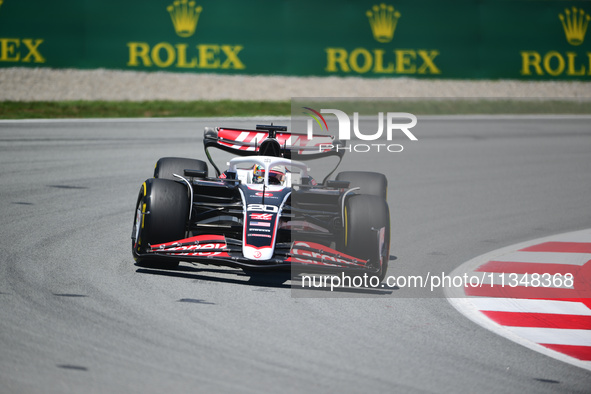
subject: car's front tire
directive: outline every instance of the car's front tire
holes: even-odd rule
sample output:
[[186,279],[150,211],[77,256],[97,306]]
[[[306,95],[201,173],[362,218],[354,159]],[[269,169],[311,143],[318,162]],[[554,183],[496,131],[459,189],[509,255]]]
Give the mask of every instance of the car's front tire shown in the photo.
[[390,239],[390,218],[388,205],[385,200],[380,197],[371,195],[355,195],[348,198],[345,205],[344,218],[345,229],[344,240],[344,250],[346,254],[365,260],[369,260],[371,266],[375,268],[376,273],[373,275],[378,277],[381,283],[386,274],[388,266]]
[[189,209],[189,199],[186,187],[179,183],[170,180],[153,178],[147,180],[141,187],[137,200],[132,237],[132,252],[138,266],[153,268],[171,269],[177,267],[179,262],[171,259],[145,255],[149,246],[177,240],[185,238]]

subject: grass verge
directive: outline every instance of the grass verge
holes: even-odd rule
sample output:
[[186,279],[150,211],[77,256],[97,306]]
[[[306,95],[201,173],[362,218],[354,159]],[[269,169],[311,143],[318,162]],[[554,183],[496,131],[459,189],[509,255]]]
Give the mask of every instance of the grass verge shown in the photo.
[[195,101],[191,102],[179,101],[147,101],[141,102],[119,101],[75,101],[53,102],[18,102],[10,101],[0,102],[0,119],[64,118],[130,118],[153,117],[206,117],[229,116],[248,116],[264,114],[277,115],[290,115],[290,102],[260,102],[223,100],[225,101]]
[[[141,102],[119,101],[75,101],[53,102],[22,102],[6,101],[0,102],[0,119],[36,119],[59,118],[131,118],[154,117],[220,117],[265,115],[276,116],[290,116],[291,105],[289,101],[282,102],[264,101],[265,102],[224,100],[222,101],[147,101]],[[376,108],[387,111],[408,112],[419,115],[486,114],[591,114],[591,103],[571,100],[525,100],[521,99],[501,100],[465,99],[401,99],[394,101],[381,101],[360,106],[358,102],[353,102],[351,110],[342,103],[334,103],[340,110],[370,114],[375,113]],[[329,103],[325,102],[321,105],[325,108]]]

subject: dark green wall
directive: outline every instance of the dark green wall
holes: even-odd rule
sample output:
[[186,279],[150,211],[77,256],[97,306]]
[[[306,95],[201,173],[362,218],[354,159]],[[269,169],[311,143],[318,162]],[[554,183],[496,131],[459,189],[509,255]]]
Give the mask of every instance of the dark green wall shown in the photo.
[[[109,69],[240,74],[257,74],[385,77],[407,76],[430,78],[591,79],[591,39],[586,29],[591,11],[591,1],[495,0],[397,0],[392,2],[287,0],[281,1],[206,0],[191,2],[167,0],[129,0],[121,1],[59,0],[52,2],[36,0],[0,0],[0,67],[103,68]],[[200,12],[194,33],[181,34],[176,31],[167,7],[175,9],[200,7]],[[381,3],[385,8],[385,17],[398,13],[392,40],[374,38],[368,12],[374,16],[382,12]],[[582,40],[572,37],[569,43],[560,14]],[[386,33],[393,31],[386,25]]]

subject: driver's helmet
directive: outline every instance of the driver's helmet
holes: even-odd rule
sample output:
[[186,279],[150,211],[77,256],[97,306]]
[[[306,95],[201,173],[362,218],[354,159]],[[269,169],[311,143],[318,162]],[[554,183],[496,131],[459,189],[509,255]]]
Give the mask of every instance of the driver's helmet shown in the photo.
[[[282,166],[275,166],[270,170],[269,175],[269,185],[284,185],[285,179],[285,175],[286,169]],[[264,183],[265,171],[264,167],[260,165],[255,164],[253,168],[253,174],[252,183],[259,184]]]

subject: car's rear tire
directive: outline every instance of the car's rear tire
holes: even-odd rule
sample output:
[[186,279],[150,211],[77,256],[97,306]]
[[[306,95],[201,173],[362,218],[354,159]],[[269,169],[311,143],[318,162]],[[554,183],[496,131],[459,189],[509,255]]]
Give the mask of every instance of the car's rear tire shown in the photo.
[[184,176],[184,170],[186,169],[202,171],[205,171],[205,177],[208,173],[208,168],[207,163],[201,160],[184,158],[170,157],[166,157],[158,160],[154,170],[154,178],[174,180],[180,180],[172,174]]
[[[390,239],[390,222],[389,209],[385,200],[380,197],[371,195],[355,195],[348,198],[345,205],[344,220],[345,227],[344,242],[344,251],[351,256],[370,261],[371,266],[375,268],[377,272],[372,275],[378,277],[380,283],[386,275],[388,266]],[[380,231],[382,236],[380,239]]]
[[179,183],[166,179],[152,179],[147,180],[142,186],[138,196],[132,236],[132,252],[138,266],[153,268],[173,269],[178,265],[178,261],[170,259],[144,255],[149,246],[177,240],[185,238],[189,209],[189,199],[186,187]]
[[350,181],[349,188],[353,188],[360,187],[358,194],[364,194],[378,196],[385,200],[387,199],[387,188],[388,184],[386,176],[383,174],[374,172],[356,171],[347,171],[339,173],[336,177],[336,181]]

